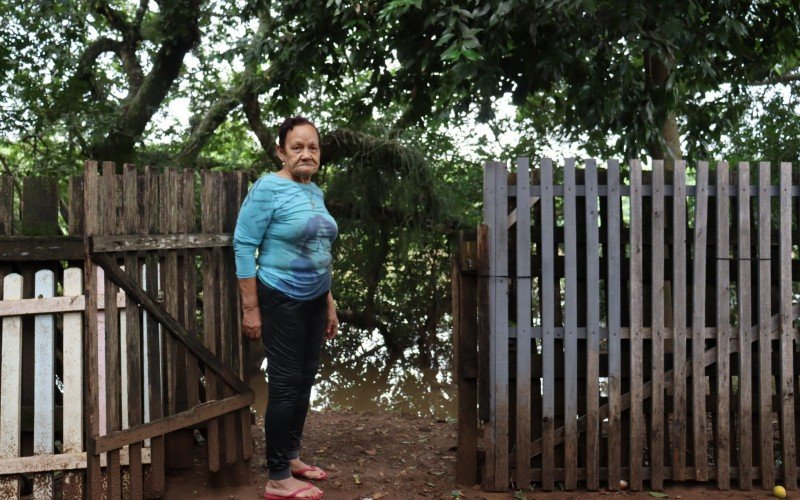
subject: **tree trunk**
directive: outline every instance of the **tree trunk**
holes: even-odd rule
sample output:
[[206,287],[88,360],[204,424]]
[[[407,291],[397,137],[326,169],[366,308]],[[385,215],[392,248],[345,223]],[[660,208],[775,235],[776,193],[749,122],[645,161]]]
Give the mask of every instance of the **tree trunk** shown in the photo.
[[[680,140],[680,135],[674,110],[668,110],[660,128],[660,140],[651,142],[647,147],[648,152],[652,158],[664,160],[665,170],[669,172],[673,171],[675,161],[682,159],[682,154]],[[647,56],[647,71],[648,85],[653,92],[662,91],[670,74],[670,68],[657,53],[649,52]]]

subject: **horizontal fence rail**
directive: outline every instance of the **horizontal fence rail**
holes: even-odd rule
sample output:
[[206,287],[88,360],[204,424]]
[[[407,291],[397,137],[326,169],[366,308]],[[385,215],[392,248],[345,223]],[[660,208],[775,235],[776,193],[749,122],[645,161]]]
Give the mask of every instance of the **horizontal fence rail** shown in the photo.
[[[476,248],[462,244],[454,270],[454,315],[461,396],[476,401],[479,410],[462,409],[459,441],[475,449],[482,445],[473,437],[478,419],[485,421],[482,446],[485,451],[482,478],[484,489],[526,488],[533,481],[546,491],[561,483],[565,489],[618,489],[624,480],[634,489],[662,489],[665,481],[714,480],[719,488],[770,489],[779,482],[791,490],[797,489],[798,404],[800,289],[800,175],[788,164],[687,164],[679,160],[670,171],[657,159],[646,169],[638,160],[628,163],[566,160],[561,166],[546,158],[534,166],[520,158],[512,175],[503,163],[487,163],[484,176],[484,225],[478,229]],[[475,478],[479,454],[459,448],[458,471],[462,480]],[[464,294],[478,298],[469,303]]]

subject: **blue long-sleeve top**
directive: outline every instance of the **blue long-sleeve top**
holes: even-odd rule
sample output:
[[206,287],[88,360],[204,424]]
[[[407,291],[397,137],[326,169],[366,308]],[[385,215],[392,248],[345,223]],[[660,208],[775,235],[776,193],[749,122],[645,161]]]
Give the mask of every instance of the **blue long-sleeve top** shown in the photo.
[[325,207],[322,191],[313,183],[302,184],[271,173],[260,177],[250,190],[242,205],[234,232],[233,243],[237,278],[247,278],[255,276],[265,284],[295,299],[304,300],[315,298],[328,291],[331,285],[332,244],[338,233],[338,226]]

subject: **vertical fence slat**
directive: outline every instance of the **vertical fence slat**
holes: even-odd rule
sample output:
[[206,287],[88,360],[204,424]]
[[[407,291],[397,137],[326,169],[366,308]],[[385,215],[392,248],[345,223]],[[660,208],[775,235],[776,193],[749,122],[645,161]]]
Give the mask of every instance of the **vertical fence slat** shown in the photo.
[[[21,441],[21,409],[22,355],[22,318],[17,316],[10,316],[2,318],[2,358],[0,362],[2,377],[0,381],[0,446],[0,458],[5,459],[19,457]],[[23,296],[23,283],[21,275],[15,273],[4,276],[2,301],[20,300]],[[0,498],[18,498],[20,493],[18,477],[4,476],[0,478]]]
[[[105,333],[105,347],[100,353],[104,353],[105,365],[106,433],[121,429],[121,420],[120,349],[119,323],[117,301],[118,288],[111,280],[105,279],[104,321]],[[117,234],[117,207],[119,202],[116,171],[114,163],[104,162],[102,167],[102,187],[103,199],[101,212],[102,234]],[[121,498],[122,490],[120,458],[120,450],[112,450],[107,453],[107,466],[106,471],[108,498]]]
[[779,410],[783,481],[788,490],[797,490],[795,435],[794,380],[793,354],[795,350],[792,312],[792,204],[791,191],[792,175],[791,164],[785,162],[780,164],[780,177],[779,204],[780,208],[779,273],[780,361],[779,379],[775,380],[780,403]]
[[692,440],[694,447],[692,454],[694,461],[694,478],[699,481],[704,481],[708,478],[706,442],[706,388],[705,375],[706,369],[704,360],[705,350],[706,298],[706,259],[708,239],[708,163],[700,161],[697,166],[697,177],[696,186],[693,239],[694,257],[692,265]]
[[[135,426],[142,423],[142,395],[141,354],[142,350],[141,335],[140,307],[132,300],[126,300],[126,309],[125,313],[126,331],[128,422],[129,426]],[[138,175],[135,165],[126,164],[123,171],[124,221],[124,229],[127,234],[139,234],[140,226]],[[141,448],[143,443],[132,443],[129,447],[129,498],[138,499],[143,497]],[[135,284],[139,284],[141,277],[137,252],[125,252],[125,271]]]
[[685,161],[679,159],[674,166],[674,196],[672,202],[673,213],[672,218],[672,264],[673,346],[673,382],[672,386],[673,398],[672,453],[672,478],[677,481],[683,481],[685,477],[686,453],[686,429],[687,421],[686,408],[687,388],[686,379],[687,375],[686,350],[686,298],[687,294],[686,267],[686,192]]
[[630,390],[631,399],[630,416],[631,426],[630,449],[630,489],[641,490],[643,481],[642,458],[645,431],[643,409],[643,330],[642,309],[644,305],[642,300],[643,286],[643,261],[642,180],[641,165],[637,159],[630,162],[630,273],[629,277],[630,309]]
[[[81,313],[77,312],[63,313],[62,325],[63,335],[62,352],[63,356],[63,421],[62,428],[64,453],[79,453],[83,451],[83,438],[82,431],[83,414],[81,404],[83,397],[83,383],[82,372],[83,368],[82,331]],[[69,268],[64,271],[63,280],[63,297],[76,297],[82,295],[82,271],[78,268]],[[62,498],[81,498],[83,494],[83,476],[81,472],[67,471],[64,476],[62,487]]]
[[[155,421],[163,417],[162,378],[162,337],[159,325],[151,315],[145,314],[146,365],[149,420]],[[149,166],[144,169],[144,222],[147,234],[156,234],[160,232],[159,187],[159,175],[155,169]],[[163,495],[165,476],[164,436],[157,436],[150,440],[151,461],[144,487],[147,497],[157,497]],[[153,298],[158,298],[159,282],[159,259],[156,251],[148,251],[145,255],[144,287]]]
[[[718,165],[716,179],[716,198],[717,213],[716,222],[717,282],[716,286],[717,326],[717,364],[717,419],[715,437],[716,448],[717,484],[722,491],[730,488],[730,403],[729,399],[730,383],[730,336],[731,332],[730,315],[730,289],[729,262],[730,258],[729,239],[730,209],[728,164],[723,162]],[[703,441],[703,450],[705,445],[705,434],[699,435],[696,427],[695,432],[695,450],[698,451],[698,440]],[[704,462],[701,467],[707,467]]]
[[[81,406],[83,399],[83,350],[81,340],[83,336],[83,324],[81,320],[81,313],[77,312],[64,313],[62,321],[63,339],[62,349],[64,384],[63,399],[64,403],[62,431],[63,435],[64,453],[79,453],[83,451],[83,412]],[[64,475],[64,481],[61,487],[64,498],[81,498],[83,494],[83,473],[68,470]],[[64,270],[64,297],[76,297],[80,295],[83,281],[83,274],[79,268],[71,267]]]
[[600,389],[599,385],[600,373],[599,353],[600,349],[600,280],[598,206],[597,166],[595,160],[587,160],[585,168],[586,254],[587,278],[587,328],[586,423],[585,431],[586,439],[586,485],[589,490],[597,490],[600,486],[600,424],[599,411]]
[[[203,253],[203,282],[204,298],[203,302],[204,334],[204,344],[212,353],[216,353],[217,303],[217,282],[216,271],[218,267],[216,263],[217,254],[210,249],[205,249]],[[203,171],[202,175],[201,222],[203,232],[215,232],[216,225],[214,208],[219,196],[218,177],[209,171]],[[209,470],[213,472],[219,470],[220,461],[219,448],[219,419],[213,419],[207,422],[207,439],[208,461]],[[206,388],[206,402],[217,398],[217,377],[207,370],[205,374]]]
[[[97,267],[91,259],[84,259],[84,290],[85,300],[84,323],[85,330],[84,341],[84,350],[86,361],[84,371],[86,383],[85,404],[85,435],[90,439],[95,439],[99,434],[99,404],[101,395],[99,391],[98,330],[97,291]],[[84,175],[84,199],[85,229],[84,244],[87,255],[89,248],[89,238],[97,234],[98,228],[97,204],[99,192],[99,183],[97,162],[91,161],[86,163]],[[86,498],[101,498],[101,488],[100,456],[87,451],[87,471]]]
[[[186,288],[184,296],[184,324],[189,332],[196,332],[196,324],[197,274],[195,258],[195,252],[187,249],[183,254],[184,276],[183,280]],[[187,169],[183,174],[183,197],[180,230],[185,233],[194,233],[196,224],[195,189],[195,172],[191,169]],[[196,357],[186,350],[186,375],[187,407],[191,408],[200,403],[199,395],[200,373]]]
[[621,426],[622,400],[621,388],[622,380],[622,357],[620,332],[622,307],[620,271],[622,267],[620,237],[622,230],[619,173],[619,163],[612,159],[608,164],[607,180],[608,206],[607,223],[607,246],[605,250],[607,261],[607,291],[608,361],[608,381],[609,407],[607,444],[608,450],[608,487],[612,490],[618,489],[622,478],[621,465],[621,444],[622,430]]
[[577,487],[577,469],[578,447],[577,409],[578,389],[577,375],[578,363],[577,328],[578,304],[577,281],[577,227],[575,169],[575,159],[567,159],[565,163],[564,176],[564,222],[565,244],[565,287],[564,356],[564,417],[565,439],[564,443],[565,461],[565,488],[570,491]]
[[752,392],[751,341],[752,316],[751,307],[751,234],[749,163],[741,162],[738,171],[738,194],[737,198],[738,226],[737,251],[738,264],[737,289],[738,319],[738,360],[738,405],[736,430],[738,437],[738,481],[740,489],[748,490],[752,488]]
[[491,337],[490,360],[491,399],[490,404],[490,425],[486,449],[492,448],[491,454],[495,463],[494,477],[490,478],[490,490],[505,490],[508,486],[508,428],[509,424],[508,389],[508,317],[507,208],[507,171],[504,163],[490,162],[485,167],[486,178],[494,187],[495,197],[485,198],[485,210],[487,201],[490,205],[487,220],[491,221],[489,228],[489,302]]
[[[178,368],[177,364],[179,349],[177,340],[169,334],[164,339],[165,347],[165,364],[164,369],[166,373],[166,405],[168,414],[172,415],[177,412],[178,378]],[[179,290],[177,251],[169,249],[166,253],[162,270],[165,308],[172,317],[179,318]],[[167,188],[162,194],[164,217],[163,222],[166,226],[166,231],[161,232],[172,234],[177,233],[178,213],[178,191],[179,177],[176,169],[170,167],[163,176]]]
[[653,160],[651,239],[651,282],[652,298],[651,302],[652,334],[651,378],[652,384],[651,407],[651,434],[649,443],[651,475],[651,489],[663,490],[664,470],[664,327],[665,288],[664,275],[665,211],[664,188],[664,169],[663,160]]
[[[234,324],[233,330],[239,347],[238,352],[238,365],[240,377],[244,380],[248,380],[248,369],[247,364],[250,342],[241,335],[241,322],[242,318],[238,306],[241,302],[239,292],[238,283],[235,279],[235,260],[231,256],[229,273],[232,293],[231,301],[233,309],[232,320]],[[242,457],[246,461],[251,459],[254,452],[253,447],[250,408],[246,407],[239,411],[239,425],[241,429]],[[232,214],[230,232],[234,231],[240,208],[247,193],[248,184],[247,177],[244,172],[239,171],[234,174],[235,182],[235,193],[232,205]]]
[[517,319],[516,434],[517,449],[516,454],[516,476],[518,488],[529,488],[531,480],[530,462],[531,424],[531,352],[532,348],[531,329],[531,241],[529,200],[530,196],[529,164],[527,158],[520,158],[517,162],[517,192],[516,201],[517,213],[516,236],[516,263]]
[[545,491],[552,491],[555,486],[554,476],[555,442],[555,402],[554,395],[555,373],[554,325],[555,315],[555,277],[554,273],[555,263],[554,209],[553,172],[551,159],[542,159],[540,176],[541,188],[540,204],[541,208],[541,305],[543,386],[542,425],[542,486]]
[[[454,272],[459,271],[458,286],[459,306],[453,313],[459,315],[453,319],[457,322],[458,375],[458,419],[459,425],[457,449],[456,478],[459,484],[472,485],[478,481],[478,425],[477,402],[477,380],[474,371],[477,366],[477,333],[476,329],[477,303],[477,280],[474,274],[465,275],[460,272],[462,265],[454,263]],[[459,260],[463,262],[462,256],[466,253],[466,240],[463,230],[459,234]],[[469,374],[465,368],[469,364],[473,368]]]
[[[55,411],[54,391],[55,385],[55,345],[54,316],[51,314],[35,315],[35,355],[34,386],[35,394],[34,398],[33,441],[33,449],[34,455],[50,455],[54,453],[55,427],[54,415]],[[54,274],[51,270],[42,270],[35,273],[35,282],[34,293],[36,297],[50,298],[54,296],[55,285]],[[53,475],[49,472],[42,472],[33,475],[33,489],[35,498],[52,498],[54,492],[53,487]]]
[[[233,368],[232,360],[233,356],[233,341],[230,300],[230,279],[231,275],[227,266],[230,254],[221,248],[215,248],[214,251],[218,253],[217,263],[218,267],[217,272],[218,300],[219,304],[217,333],[220,345],[219,356],[223,364]],[[224,446],[225,463],[230,465],[236,462],[237,454],[236,420],[234,413],[227,413],[222,418],[224,438],[222,442]],[[219,173],[220,186],[219,197],[217,201],[217,230],[221,232],[228,230],[227,224],[230,207],[228,192],[228,188],[231,178],[227,175]],[[222,384],[221,390],[223,398],[232,397],[234,393],[231,387],[226,384]],[[234,228],[230,228],[231,233]]]
[[762,489],[772,489],[774,485],[772,436],[772,371],[771,360],[772,356],[771,341],[771,274],[770,270],[771,248],[771,206],[770,183],[770,163],[759,163],[758,228],[758,294],[757,299],[759,315],[758,323],[759,383],[759,410],[758,415],[760,436],[758,448],[760,452],[761,483]]

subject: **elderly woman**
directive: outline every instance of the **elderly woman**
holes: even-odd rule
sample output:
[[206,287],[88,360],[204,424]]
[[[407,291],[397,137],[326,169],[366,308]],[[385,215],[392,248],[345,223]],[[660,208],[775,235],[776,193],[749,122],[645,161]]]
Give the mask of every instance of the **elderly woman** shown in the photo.
[[322,191],[310,180],[320,166],[320,139],[316,126],[303,116],[285,119],[280,127],[277,153],[283,163],[280,171],[264,175],[254,184],[243,203],[237,222],[233,243],[242,301],[244,335],[253,340],[260,338],[265,346],[269,386],[268,401],[265,417],[266,455],[269,472],[264,498],[268,500],[287,498],[321,498],[324,492],[304,480],[322,481],[328,477],[323,470],[305,463],[300,459],[301,438],[310,398],[310,391],[317,371],[323,338],[330,340],[337,334],[338,321],[331,291],[331,247],[339,229],[324,204]]

